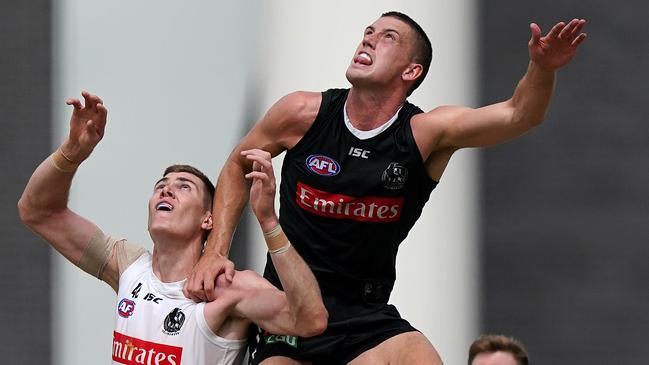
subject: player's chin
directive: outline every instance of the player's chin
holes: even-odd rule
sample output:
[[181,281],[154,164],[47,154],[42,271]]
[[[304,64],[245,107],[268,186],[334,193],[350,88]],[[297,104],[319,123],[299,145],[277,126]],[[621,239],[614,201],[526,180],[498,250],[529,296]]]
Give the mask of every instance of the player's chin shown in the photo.
[[369,80],[369,74],[368,70],[364,70],[358,67],[354,67],[354,63],[348,67],[345,75],[348,81],[354,86],[360,86],[367,83]]

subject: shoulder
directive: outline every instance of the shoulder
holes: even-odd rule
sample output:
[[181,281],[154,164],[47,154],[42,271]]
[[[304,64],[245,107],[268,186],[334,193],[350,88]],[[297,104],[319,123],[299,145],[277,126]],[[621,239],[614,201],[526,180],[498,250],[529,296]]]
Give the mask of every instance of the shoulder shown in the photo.
[[415,121],[422,126],[429,126],[438,124],[450,121],[456,118],[465,112],[472,109],[467,107],[462,106],[450,105],[442,105],[444,106],[439,106],[427,112],[421,113],[413,116],[412,121],[415,122]]
[[[263,136],[272,137],[268,142],[272,144],[279,144],[285,149],[290,149],[297,143],[311,126],[317,117],[320,107],[322,99],[322,94],[318,92],[297,91],[284,96],[275,103],[268,111],[262,120],[260,126]],[[266,148],[268,151],[272,148]]]
[[423,157],[427,156],[432,152],[438,149],[439,143],[446,133],[451,132],[453,128],[457,127],[456,122],[463,114],[473,109],[464,106],[444,105],[435,108],[429,111],[415,115],[411,118],[411,125],[413,136],[416,140]]
[[443,133],[454,126],[456,121],[462,117],[466,113],[474,109],[468,107],[455,105],[441,105],[427,112],[414,115],[411,120],[412,129],[415,135],[422,133],[429,137],[434,137],[441,133]]
[[271,108],[287,114],[282,114],[287,118],[296,120],[314,119],[319,110],[322,99],[322,94],[319,92],[298,91],[285,95]]

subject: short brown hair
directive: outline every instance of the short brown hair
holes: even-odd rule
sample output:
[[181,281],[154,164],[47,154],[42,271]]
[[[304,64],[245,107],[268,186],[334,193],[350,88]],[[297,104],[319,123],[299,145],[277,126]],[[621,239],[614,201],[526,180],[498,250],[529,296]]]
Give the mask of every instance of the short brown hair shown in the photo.
[[468,365],[470,365],[476,356],[481,353],[488,353],[500,351],[510,353],[515,358],[519,365],[529,365],[529,361],[528,354],[522,343],[515,338],[501,335],[488,334],[490,335],[482,335],[472,343],[469,350]]
[[432,44],[424,30],[420,25],[407,15],[396,11],[389,11],[381,15],[381,17],[391,17],[399,19],[410,26],[416,35],[413,47],[414,48],[412,56],[414,62],[421,64],[423,69],[422,74],[414,83],[408,92],[408,96],[416,89],[418,88],[425,78],[429,70],[432,59]]
[[194,175],[199,178],[203,182],[205,189],[204,204],[206,209],[211,210],[213,198],[215,190],[214,186],[208,177],[202,172],[193,166],[180,164],[176,164],[170,166],[166,168],[163,174],[163,177],[171,173],[178,173],[183,172],[188,173]]

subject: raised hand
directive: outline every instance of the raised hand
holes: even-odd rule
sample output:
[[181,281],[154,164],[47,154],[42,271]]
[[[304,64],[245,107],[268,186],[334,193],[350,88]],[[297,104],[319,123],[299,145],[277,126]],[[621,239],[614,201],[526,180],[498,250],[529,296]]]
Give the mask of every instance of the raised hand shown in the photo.
[[86,91],[82,91],[82,95],[84,99],[85,107],[77,98],[70,98],[65,101],[67,105],[72,105],[74,108],[71,118],[69,136],[61,148],[66,157],[75,162],[80,163],[88,157],[94,148],[104,136],[105,127],[107,120],[107,110],[103,104],[103,101],[96,95],[91,94]]
[[252,171],[244,176],[252,182],[250,192],[250,205],[261,226],[263,232],[265,232],[273,228],[278,224],[278,220],[275,211],[274,205],[276,189],[276,183],[271,158],[271,154],[265,151],[257,149],[241,151],[242,156],[253,162]]
[[581,32],[587,20],[582,19],[574,19],[567,24],[560,22],[555,25],[546,36],[541,37],[541,30],[538,25],[534,23],[530,24],[530,28],[532,35],[528,45],[529,55],[531,60],[543,69],[549,71],[553,71],[569,63],[574,57],[578,47],[586,38],[586,34]]

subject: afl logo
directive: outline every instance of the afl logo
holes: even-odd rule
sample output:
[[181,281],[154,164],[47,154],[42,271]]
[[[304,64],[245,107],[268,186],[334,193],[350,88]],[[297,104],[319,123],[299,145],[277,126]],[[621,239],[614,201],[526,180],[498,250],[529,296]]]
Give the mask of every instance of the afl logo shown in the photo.
[[340,171],[340,165],[333,159],[329,157],[322,155],[311,155],[307,157],[306,162],[307,167],[313,172],[319,175],[324,176],[332,176],[337,175]]
[[135,308],[135,304],[136,303],[131,300],[124,298],[119,302],[117,310],[118,310],[118,313],[121,317],[128,318],[133,314]]

